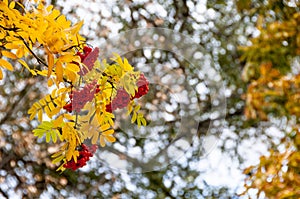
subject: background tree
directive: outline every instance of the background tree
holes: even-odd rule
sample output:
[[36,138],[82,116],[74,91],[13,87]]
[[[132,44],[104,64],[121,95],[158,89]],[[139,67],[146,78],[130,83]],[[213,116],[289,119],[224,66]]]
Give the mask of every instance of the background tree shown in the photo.
[[[251,175],[246,179],[245,187],[249,190],[257,189],[257,197],[261,196],[265,196],[269,198],[297,198],[300,196],[299,181],[299,125],[298,127],[299,119],[299,93],[299,35],[297,27],[299,24],[299,3],[291,1],[286,3],[291,6],[285,6],[283,1],[270,1],[259,7],[254,6],[250,12],[255,13],[258,17],[257,28],[260,32],[260,36],[251,39],[251,45],[243,48],[244,53],[242,57],[246,62],[245,73],[245,80],[250,81],[246,96],[246,105],[245,114],[247,118],[265,120],[269,121],[273,118],[279,118],[282,120],[286,120],[290,129],[286,129],[283,137],[278,145],[269,149],[269,156],[261,156],[259,165],[247,168],[244,172]],[[249,6],[246,10],[249,11]]]
[[[84,4],[71,4],[66,1],[52,1],[51,3],[74,22],[80,18],[85,20],[82,33],[92,45],[103,44],[100,53],[111,52],[106,42],[114,33],[134,28],[151,27],[168,28],[191,36],[194,41],[203,47],[202,57],[207,57],[210,65],[221,69],[227,102],[227,117],[221,128],[211,129],[210,135],[218,137],[220,141],[215,151],[221,151],[230,161],[225,167],[232,168],[236,165],[242,170],[252,163],[247,160],[255,155],[251,149],[266,146],[274,151],[273,158],[262,158],[261,164],[257,168],[258,174],[252,168],[247,170],[246,174],[253,176],[252,182],[260,177],[262,184],[248,182],[246,187],[260,189],[270,198],[275,197],[276,183],[269,183],[270,179],[265,177],[269,167],[260,168],[281,157],[286,158],[275,151],[281,143],[289,143],[292,147],[297,134],[292,133],[292,138],[286,137],[287,126],[295,127],[292,115],[298,112],[292,108],[297,107],[286,102],[292,102],[292,97],[296,97],[296,91],[288,91],[280,84],[288,86],[283,77],[290,71],[290,57],[296,57],[296,28],[294,15],[299,11],[289,1],[268,1],[264,4],[258,1],[216,1],[206,3],[195,1],[158,1],[144,2],[132,1],[110,3],[91,1]],[[207,198],[238,197],[236,193],[242,193],[241,182],[235,188],[223,186],[216,187],[202,177],[209,169],[210,156],[203,158],[201,148],[196,144],[184,151],[185,156],[156,171],[139,172],[138,167],[142,161],[151,160],[147,146],[155,143],[166,149],[174,138],[177,126],[181,122],[176,109],[169,111],[164,107],[174,104],[171,95],[166,95],[166,82],[155,82],[150,88],[150,93],[140,103],[149,104],[161,104],[158,110],[149,109],[158,116],[158,120],[152,120],[152,128],[163,126],[158,137],[152,137],[150,132],[145,131],[143,135],[146,139],[136,136],[139,131],[125,124],[119,126],[117,142],[98,152],[87,169],[83,169],[78,172],[66,171],[61,174],[57,173],[49,158],[56,148],[34,138],[31,131],[37,125],[37,121],[29,121],[26,111],[30,108],[29,102],[44,96],[43,79],[34,78],[26,71],[19,72],[22,68],[17,66],[14,72],[5,72],[5,77],[1,87],[1,140],[1,192],[4,197],[8,197],[15,193],[21,197],[62,197],[75,196],[79,198],[110,198]],[[165,77],[171,70],[180,77],[188,81],[191,88],[205,87],[205,80],[197,75],[202,72],[184,59],[172,52],[154,49],[141,49],[126,54],[129,62],[153,79]],[[195,105],[200,111],[194,113],[199,122],[196,139],[201,143],[202,133],[207,131],[210,120],[211,101],[210,90],[206,93],[195,90],[187,92],[187,96],[197,98]],[[107,158],[103,158],[105,154],[128,163],[125,171],[111,168]],[[297,190],[286,189],[290,182],[298,179],[296,175],[280,189],[297,198]],[[158,121],[166,121],[165,113],[173,115],[173,119],[162,124]],[[133,150],[139,152],[134,157],[126,152]],[[295,174],[295,168],[287,165],[286,169]],[[251,46],[240,52],[238,46]],[[267,110],[263,110],[256,104],[264,104]],[[288,21],[284,25],[276,23],[284,20]],[[297,159],[292,163],[297,169]],[[273,88],[269,88],[269,82],[274,84]],[[279,169],[269,168],[274,173]],[[223,168],[221,164],[212,168],[219,168]],[[243,76],[239,73],[244,67]],[[292,78],[292,82],[296,85],[296,80]],[[285,105],[284,112],[280,105]],[[202,116],[202,111],[209,114]],[[282,33],[278,37],[275,33]],[[263,35],[272,35],[264,38]],[[253,36],[257,39],[250,40]],[[199,64],[203,63],[201,58]],[[34,61],[31,66],[36,65]]]

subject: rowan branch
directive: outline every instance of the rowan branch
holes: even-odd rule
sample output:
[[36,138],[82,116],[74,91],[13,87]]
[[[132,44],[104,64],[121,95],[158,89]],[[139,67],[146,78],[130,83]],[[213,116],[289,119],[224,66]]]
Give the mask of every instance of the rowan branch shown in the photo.
[[23,37],[19,36],[19,37],[23,42],[26,47],[30,52],[37,60],[40,64],[42,64],[47,67],[49,66],[40,58],[32,51],[28,44]]

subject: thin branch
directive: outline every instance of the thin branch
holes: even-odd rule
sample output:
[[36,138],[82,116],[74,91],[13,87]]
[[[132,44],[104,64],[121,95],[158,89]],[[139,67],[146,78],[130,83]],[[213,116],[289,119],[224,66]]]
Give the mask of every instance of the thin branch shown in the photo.
[[1,28],[7,31],[14,31],[15,32],[19,30],[19,28],[15,27],[11,28],[7,28],[1,25],[0,26]]
[[5,198],[9,198],[9,197],[0,187],[0,192]]
[[23,37],[19,36],[19,37],[23,42],[26,47],[30,52],[37,60],[37,61],[47,67],[49,66],[40,58],[32,51],[27,43]]

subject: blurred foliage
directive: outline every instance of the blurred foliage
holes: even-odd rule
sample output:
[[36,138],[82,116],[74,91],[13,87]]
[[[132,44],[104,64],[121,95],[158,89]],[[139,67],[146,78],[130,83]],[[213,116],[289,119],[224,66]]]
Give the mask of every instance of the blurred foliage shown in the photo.
[[[239,185],[226,187],[226,184],[212,185],[202,178],[210,168],[215,172],[225,167],[232,169],[236,163],[239,170],[249,166],[248,157],[255,155],[258,142],[271,149],[269,155],[262,156],[260,163],[245,170],[245,174],[248,178],[245,185],[250,191],[244,193],[255,198],[251,193],[252,188],[261,190],[261,197],[277,198],[275,197],[297,198],[299,184],[299,156],[297,148],[299,143],[295,116],[299,114],[295,104],[298,100],[297,90],[298,86],[297,73],[291,66],[298,63],[298,47],[297,36],[298,12],[297,1],[247,1],[243,0],[229,1],[211,0],[206,3],[191,0],[187,1],[127,1],[119,2],[97,1],[75,2],[63,1],[50,1],[73,22],[83,18],[85,22],[81,34],[87,37],[91,44],[96,46],[109,40],[114,34],[135,28],[156,27],[168,28],[187,35],[204,49],[200,57],[210,57],[209,64],[220,70],[227,97],[226,121],[221,128],[212,128],[207,134],[217,136],[219,141],[215,150],[219,150],[230,157],[229,165],[222,161],[217,165],[210,165],[203,156],[201,141],[211,122],[211,95],[196,90],[185,93],[188,99],[194,99],[184,111],[201,110],[192,112],[199,123],[197,136],[193,137],[193,144],[187,150],[181,149],[184,155],[170,164],[156,171],[140,172],[139,166],[151,161],[151,145],[162,149],[170,147],[182,120],[178,109],[166,109],[166,107],[181,107],[180,103],[176,103],[168,91],[169,84],[162,80],[172,71],[171,80],[183,79],[191,88],[201,88],[206,83],[201,75],[201,67],[192,66],[188,61],[172,52],[154,49],[141,49],[125,54],[129,61],[153,80],[148,96],[140,101],[149,109],[144,109],[146,119],[151,119],[149,129],[157,133],[155,138],[148,130],[141,131],[116,121],[119,125],[117,142],[99,151],[89,165],[89,169],[82,169],[77,172],[69,171],[59,175],[51,165],[50,156],[57,148],[51,148],[41,140],[35,141],[31,130],[38,125],[36,121],[30,121],[25,113],[29,106],[29,102],[41,98],[44,94],[45,86],[41,79],[32,78],[25,72],[5,72],[5,80],[0,83],[0,109],[0,153],[1,160],[0,169],[0,189],[2,196],[7,197],[15,194],[21,198],[65,198],[69,197],[86,198],[240,198],[237,194],[246,191]],[[126,170],[116,169],[105,159],[105,154],[115,158],[118,163],[127,162]],[[110,50],[110,45],[103,45],[100,54],[104,54]],[[168,122],[164,116],[167,113],[174,116]],[[168,161],[168,154],[162,157],[162,161]],[[284,134],[279,139],[274,131]],[[125,153],[138,150],[136,154]],[[199,66],[204,63],[200,58]]]
[[280,1],[272,0],[274,1],[268,1],[263,5],[259,7],[250,8],[245,5],[245,9],[254,13],[258,12],[256,26],[260,34],[256,37],[251,39],[251,45],[240,48],[243,52],[241,59],[245,61],[248,67],[244,67],[243,76],[244,80],[249,82],[246,97],[246,103],[245,114],[247,118],[269,121],[273,117],[285,117],[292,122],[293,131],[286,130],[285,135],[276,148],[270,149],[268,156],[262,156],[258,165],[248,167],[244,172],[249,175],[245,182],[246,190],[244,194],[253,188],[257,190],[257,197],[278,198],[300,198],[300,173],[299,130],[299,116],[300,111],[299,106],[299,63],[300,37],[298,28],[300,22],[299,1]]

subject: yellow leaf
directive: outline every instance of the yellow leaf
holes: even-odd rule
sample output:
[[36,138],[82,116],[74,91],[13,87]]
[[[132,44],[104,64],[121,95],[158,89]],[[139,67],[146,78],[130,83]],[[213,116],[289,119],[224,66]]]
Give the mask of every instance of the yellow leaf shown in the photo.
[[44,109],[48,117],[52,119],[52,115],[50,110],[48,106],[44,106],[46,107]]
[[53,160],[52,161],[53,164],[55,164],[59,162],[65,158],[65,156],[63,155],[61,155],[59,156]]
[[17,50],[16,54],[18,58],[20,58],[24,56],[24,48],[23,47],[19,47]]
[[42,109],[41,108],[38,112],[38,119],[41,123],[43,118],[42,114],[43,114]]
[[67,169],[64,167],[65,163],[61,164],[58,168],[58,169],[55,170],[57,171],[61,171],[61,173]]
[[138,112],[140,109],[140,105],[137,105],[134,109],[135,112]]
[[13,71],[13,66],[7,61],[3,59],[0,59],[0,66],[1,66],[11,71]]
[[143,118],[140,118],[141,121],[143,125],[144,126],[148,125],[147,124],[146,120],[144,120],[146,119],[142,117]]
[[43,106],[47,105],[46,104],[46,100],[44,99],[42,99],[38,102]]
[[58,82],[62,82],[63,80],[63,67],[61,62],[57,62],[56,65],[56,70],[57,80]]
[[48,79],[47,83],[48,87],[51,87],[54,83],[52,78],[50,79]]
[[45,96],[45,100],[48,102],[52,101],[51,100],[51,98],[49,94]]
[[24,60],[20,59],[17,61],[22,65],[28,70],[29,70],[32,75],[37,75],[37,74],[34,70],[30,69],[26,62]]
[[46,9],[48,12],[52,11],[53,7],[53,5],[49,5]]
[[104,148],[105,144],[104,136],[100,135],[100,144],[102,148],[103,146]]
[[64,63],[65,62],[71,62],[76,60],[74,59],[78,59],[77,56],[76,56],[72,54],[64,54],[66,55],[61,55],[63,56],[59,57],[59,61]]
[[69,32],[74,35],[79,32],[80,29],[83,24],[83,21],[81,21],[79,22],[73,26],[64,30],[67,32]]
[[[56,108],[55,107],[52,101],[48,104],[48,105],[51,111],[52,111]],[[53,115],[53,114],[52,113],[52,115]]]
[[109,136],[105,136],[106,140],[110,142],[111,142],[111,143],[116,141],[116,138],[110,135]]
[[58,151],[60,152],[57,152],[52,155],[51,154],[51,158],[55,158],[61,155],[62,153],[62,151]]
[[66,157],[67,161],[70,161],[72,157],[72,151],[70,150],[68,150],[66,154]]
[[133,67],[129,64],[127,59],[125,57],[124,60],[124,69],[125,71],[129,71],[133,70]]
[[43,70],[41,71],[37,71],[37,75],[38,74],[42,76],[47,76],[47,70]]
[[61,125],[63,122],[63,117],[61,114],[57,119],[53,121],[53,127],[56,127],[54,128],[61,126]]
[[20,47],[16,44],[12,43],[7,43],[7,45],[6,43],[4,47],[7,49],[16,49]]
[[14,9],[15,5],[15,2],[13,0],[9,5],[10,10],[11,9]]
[[91,144],[96,144],[97,140],[98,140],[99,134],[98,132],[94,132],[93,137],[91,142],[93,143]]
[[60,15],[56,20],[58,24],[63,25],[64,22],[66,22],[66,17],[64,15]]
[[114,133],[114,129],[109,129],[111,130],[108,130],[102,133],[102,135],[106,136],[110,135]]
[[110,124],[107,123],[103,125],[100,127],[100,129],[102,132],[110,128]]
[[8,58],[13,59],[17,59],[17,57],[14,53],[7,51],[3,50],[2,52],[1,50],[2,55]]
[[66,67],[66,69],[70,70],[71,71],[76,72],[76,73],[80,71],[80,69],[78,65],[77,64],[69,63],[68,63]]
[[134,123],[136,121],[137,117],[136,111],[135,113],[134,111],[131,121],[131,123]]
[[50,15],[49,14],[49,18],[53,20],[59,16],[60,15],[60,11],[55,9],[54,9]]
[[73,116],[69,114],[65,114],[63,115],[66,119],[71,121],[75,119],[74,116]]
[[36,109],[32,107],[32,109],[31,107],[28,111],[28,114],[30,114],[30,120],[31,120],[35,117],[37,110]]
[[6,37],[7,33],[5,30],[1,29],[0,32],[0,40],[4,39]]
[[0,70],[0,80],[4,79],[3,78],[3,74],[1,68]]
[[118,63],[121,68],[122,66],[122,68],[125,72],[133,70],[133,67],[129,64],[127,59],[125,57],[124,59],[124,63],[122,62],[122,58],[117,53],[113,53],[115,57],[112,59],[114,61]]
[[39,109],[43,107],[37,102],[36,101],[33,105],[34,108]]
[[[51,110],[51,115],[55,115],[59,113],[61,109],[61,107],[57,107]],[[52,103],[51,102],[51,104],[52,104]]]

